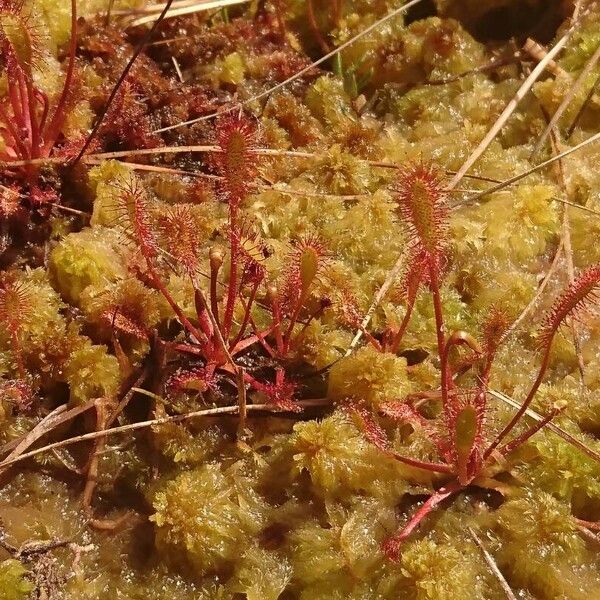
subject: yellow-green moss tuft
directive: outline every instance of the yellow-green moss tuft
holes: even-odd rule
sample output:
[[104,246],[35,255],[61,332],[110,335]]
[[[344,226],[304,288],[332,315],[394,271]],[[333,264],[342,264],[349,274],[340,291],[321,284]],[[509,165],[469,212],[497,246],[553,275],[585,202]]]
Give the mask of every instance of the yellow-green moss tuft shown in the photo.
[[406,360],[389,353],[382,353],[371,347],[367,346],[360,349],[353,354],[338,361],[330,370],[328,389],[328,396],[336,400],[341,400],[350,398],[376,406],[382,402],[392,400],[402,400],[411,390],[411,385],[407,377]]
[[19,561],[12,559],[8,559],[0,562],[0,600],[26,600],[34,589],[33,583],[26,578],[28,571]]

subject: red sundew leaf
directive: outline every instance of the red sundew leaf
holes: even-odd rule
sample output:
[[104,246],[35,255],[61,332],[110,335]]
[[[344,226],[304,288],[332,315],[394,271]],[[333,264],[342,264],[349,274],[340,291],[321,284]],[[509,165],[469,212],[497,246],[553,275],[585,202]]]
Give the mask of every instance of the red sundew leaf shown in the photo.
[[386,434],[384,431],[374,419],[372,413],[363,406],[354,405],[346,408],[347,412],[356,417],[358,420],[367,440],[379,449],[383,451],[389,450],[390,445]]
[[[61,141],[61,145],[55,148],[54,147],[53,156],[64,158],[68,160],[74,159],[80,152],[85,143],[85,135],[78,135],[78,136]],[[85,153],[86,155],[101,151],[102,145],[99,139],[94,139],[88,146]]]
[[582,312],[591,304],[595,304],[599,301],[600,283],[600,264],[596,264],[581,272],[573,282],[563,292],[557,299],[551,309],[545,317],[540,333],[540,344],[544,346],[548,345],[558,330],[564,323],[567,318],[579,318]]
[[341,319],[346,326],[356,329],[360,328],[364,315],[361,311],[356,298],[352,292],[347,289],[343,288],[338,290],[337,295],[333,301],[333,304]]
[[237,206],[246,195],[258,172],[259,157],[256,151],[258,144],[259,134],[256,122],[240,112],[240,113],[229,113],[218,118],[216,124],[216,143],[221,151],[214,157],[219,173],[223,178],[221,187],[226,201]]
[[105,323],[117,331],[134,337],[141,340],[148,340],[149,336],[147,329],[138,322],[134,317],[127,315],[125,311],[120,307],[114,307],[103,311],[100,317]]
[[168,208],[164,214],[160,216],[158,226],[163,245],[181,268],[190,275],[195,274],[199,266],[198,253],[200,242],[200,237],[198,229],[195,224],[192,211],[190,205],[180,204]]
[[14,73],[17,68],[26,77],[31,79],[33,71],[43,66],[44,58],[43,49],[45,45],[46,36],[43,28],[31,11],[25,7],[25,0],[1,0],[0,5],[0,51],[6,62],[7,69]]
[[265,267],[262,263],[271,255],[272,251],[263,241],[260,237],[253,223],[247,220],[243,219],[239,227],[231,230],[229,236],[236,236],[236,243],[231,246],[238,248],[241,265],[241,285],[257,285],[263,281],[266,276],[267,272]]
[[22,324],[28,320],[32,313],[33,294],[34,294],[32,286],[27,283],[14,281],[12,275],[4,274],[0,280],[0,327],[5,327],[14,332],[18,331]]
[[416,409],[406,402],[398,401],[384,402],[380,407],[380,410],[383,415],[396,421],[406,423],[425,432],[438,449],[440,455],[444,455],[444,451],[447,445],[440,437],[440,432],[434,424],[422,416]]
[[449,211],[446,201],[446,196],[442,186],[441,174],[434,166],[423,163],[416,163],[399,168],[398,175],[394,188],[395,195],[399,211],[410,233],[413,243],[420,246],[432,255],[443,249],[446,243]]
[[428,427],[427,421],[411,406],[405,402],[397,401],[390,401],[382,404],[380,410],[382,414],[396,421],[403,422],[422,427]]
[[32,205],[37,207],[41,207],[48,204],[55,203],[59,201],[59,197],[56,191],[52,189],[43,189],[37,186],[33,186],[30,191],[29,197]]
[[113,184],[116,192],[111,205],[107,206],[107,212],[112,213],[114,220],[114,225],[119,226],[130,240],[136,244],[146,258],[152,258],[157,255],[159,248],[156,232],[156,224],[154,223],[152,205],[148,194],[142,183],[135,177],[123,183]]
[[314,235],[299,237],[286,258],[282,299],[282,304],[285,310],[292,311],[298,308],[298,303],[304,302],[308,296],[312,286],[322,279],[324,273],[331,260],[331,255],[328,249],[319,236]]
[[484,443],[483,434],[486,418],[486,412],[485,391],[470,388],[468,389],[454,390],[448,409],[446,426],[449,443],[449,451],[455,460],[457,456],[457,445],[462,442],[456,437],[459,431],[459,423],[462,415],[466,414],[465,411],[472,410],[475,426],[473,437],[470,443],[470,452],[473,457],[480,457],[483,453],[483,447]]
[[509,329],[512,322],[505,311],[497,307],[492,307],[483,324],[482,331],[484,350],[489,357],[495,354],[506,333]]
[[0,382],[0,399],[8,402],[14,404],[19,412],[27,411],[32,406],[34,395],[34,393],[31,387],[27,382],[20,380],[9,380]]
[[169,395],[182,391],[192,391],[205,392],[216,387],[216,379],[213,371],[209,371],[204,367],[198,367],[190,370],[181,369],[171,376],[166,384],[166,388]]
[[448,238],[448,229],[449,211],[443,186],[441,173],[432,165],[420,162],[409,164],[399,168],[397,179],[393,188],[399,212],[408,234],[411,251],[411,261],[418,263],[422,263],[428,268],[423,270],[424,275],[430,269],[435,269],[440,276],[446,262],[445,254]]
[[302,412],[302,407],[295,403],[294,398],[298,385],[286,379],[285,373],[282,369],[278,369],[276,375],[275,382],[264,384],[263,391],[265,393],[268,403],[272,404],[282,410],[294,412]]
[[427,262],[428,256],[421,252],[416,248],[410,248],[407,262],[407,267],[399,286],[399,291],[409,305],[413,303],[421,285],[429,285],[430,279],[430,275]]

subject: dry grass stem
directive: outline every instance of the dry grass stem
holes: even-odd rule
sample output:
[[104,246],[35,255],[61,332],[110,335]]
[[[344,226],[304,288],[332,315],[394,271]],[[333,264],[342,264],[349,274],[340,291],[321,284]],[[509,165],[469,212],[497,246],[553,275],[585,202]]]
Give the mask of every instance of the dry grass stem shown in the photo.
[[[165,15],[164,19],[168,19],[192,14],[204,11],[215,10],[249,2],[251,0],[196,0],[193,2],[174,2],[172,6]],[[134,27],[151,23],[156,22],[159,17],[161,5],[150,5],[142,11],[152,13],[145,16],[133,19],[128,25]]]
[[572,103],[580,88],[586,81],[591,72],[600,60],[600,45],[586,64],[577,78],[570,87],[563,100],[553,115],[533,149],[530,157],[533,158],[540,150],[550,135],[552,130],[557,124],[559,120],[565,111]]
[[510,600],[517,600],[516,596],[500,570],[497,564],[492,556],[474,530],[470,527],[468,527],[469,533],[480,550],[488,566],[500,584],[506,596]]

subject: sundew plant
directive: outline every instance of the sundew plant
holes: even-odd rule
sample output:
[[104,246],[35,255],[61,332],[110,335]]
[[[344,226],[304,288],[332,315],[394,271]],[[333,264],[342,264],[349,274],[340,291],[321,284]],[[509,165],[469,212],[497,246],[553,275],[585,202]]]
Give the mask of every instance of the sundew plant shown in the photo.
[[600,4],[592,0],[168,0],[0,0],[0,600],[61,599],[228,600],[586,600],[600,595],[600,212]]

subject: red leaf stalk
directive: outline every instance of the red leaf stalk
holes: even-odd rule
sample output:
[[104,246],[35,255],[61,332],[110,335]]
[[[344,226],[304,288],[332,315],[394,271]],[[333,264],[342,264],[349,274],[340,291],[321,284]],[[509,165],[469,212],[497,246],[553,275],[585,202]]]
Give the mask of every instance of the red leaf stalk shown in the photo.
[[[69,46],[67,69],[60,97],[49,119],[50,107],[49,100],[43,92],[34,85],[33,70],[41,59],[42,36],[31,13],[27,13],[21,0],[6,0],[0,3],[0,51],[5,60],[8,80],[8,106],[0,106],[1,135],[4,139],[7,149],[3,159],[8,160],[24,160],[48,157],[56,144],[67,115],[68,101],[73,90],[73,85],[77,39],[77,13],[76,0],[71,0],[71,36]],[[36,170],[28,166],[25,170],[29,177],[35,177]]]
[[555,302],[552,308],[545,318],[540,334],[541,345],[544,350],[541,364],[536,378],[525,400],[519,409],[485,452],[484,458],[488,457],[517,424],[528,409],[544,378],[549,364],[553,339],[568,318],[578,318],[581,313],[589,304],[597,302],[600,289],[600,265],[597,264],[582,272],[567,288]]
[[222,327],[224,339],[228,339],[231,331],[235,303],[239,293],[240,242],[241,234],[241,225],[239,217],[240,206],[257,174],[258,158],[256,152],[258,133],[256,123],[240,113],[238,114],[229,113],[218,119],[216,126],[216,140],[220,150],[215,159],[219,172],[222,177],[221,190],[224,198],[229,205],[230,269]]

